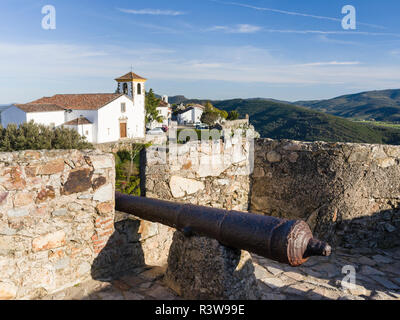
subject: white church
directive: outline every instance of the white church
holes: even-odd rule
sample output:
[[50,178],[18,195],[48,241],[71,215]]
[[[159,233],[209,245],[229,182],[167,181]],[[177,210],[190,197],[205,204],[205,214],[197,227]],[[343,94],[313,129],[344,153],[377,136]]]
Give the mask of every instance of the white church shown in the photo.
[[62,126],[75,129],[91,143],[103,143],[112,142],[127,138],[138,139],[145,137],[145,85],[146,79],[130,71],[125,75],[116,79],[118,85],[116,93],[92,94],[57,94],[51,97],[46,97],[24,104],[15,104],[1,113],[1,123],[4,128],[9,124],[14,123],[18,125],[32,120],[36,123],[54,127]]

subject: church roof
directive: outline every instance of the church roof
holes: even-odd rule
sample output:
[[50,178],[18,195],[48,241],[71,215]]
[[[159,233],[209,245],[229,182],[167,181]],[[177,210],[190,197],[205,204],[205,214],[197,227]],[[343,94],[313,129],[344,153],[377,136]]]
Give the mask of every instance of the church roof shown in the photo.
[[92,124],[91,120],[90,122],[86,117],[79,117],[81,118],[77,118],[73,120],[67,122],[62,125],[77,125]]
[[28,113],[33,112],[47,112],[60,111],[64,111],[64,108],[61,107],[57,105],[48,103],[29,103],[27,104],[15,104],[15,106],[23,111]]
[[[37,100],[31,102],[25,105],[19,105],[18,107],[23,110],[27,112],[39,112],[56,111],[57,106],[61,110],[69,109],[74,110],[97,110],[124,95],[125,94],[117,94],[58,94],[51,97],[44,97]],[[35,109],[35,111],[30,111],[31,109]],[[24,108],[28,110],[24,110]]]
[[147,79],[140,76],[132,72],[130,72],[120,77],[115,79],[115,80],[119,82],[130,81],[146,81]]

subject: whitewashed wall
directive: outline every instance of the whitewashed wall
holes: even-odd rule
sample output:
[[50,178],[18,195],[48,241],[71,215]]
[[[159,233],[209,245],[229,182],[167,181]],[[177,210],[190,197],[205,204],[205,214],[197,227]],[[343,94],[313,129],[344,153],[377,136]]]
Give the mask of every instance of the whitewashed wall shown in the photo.
[[86,141],[90,142],[91,143],[95,143],[95,141],[93,139],[93,124],[86,124],[82,125],[78,125],[80,126],[74,125],[66,125],[63,127],[67,128],[72,129],[76,131],[82,136],[86,137]]
[[203,110],[199,108],[194,108],[194,109],[178,115],[178,121],[181,125],[182,124],[186,121],[188,123],[194,123],[202,121],[200,120],[203,113]]
[[65,114],[65,122],[67,122],[78,118],[82,116],[86,118],[91,122],[93,123],[91,130],[91,133],[92,137],[90,142],[97,143],[97,139],[98,127],[97,122],[98,124],[98,110],[72,110],[72,112],[71,113],[67,112]]
[[[98,110],[98,122],[97,143],[104,143],[116,141],[120,140],[120,120],[125,119],[127,123],[127,133],[128,137],[137,138],[144,138],[145,111],[144,110],[144,96],[140,103],[140,99],[136,99],[134,104],[131,99],[125,96],[122,96],[104,107]],[[126,113],[121,112],[121,103],[126,103]]]
[[49,126],[53,123],[55,127],[62,125],[65,121],[65,112],[63,111],[54,111],[52,112],[43,112],[27,113],[26,116],[27,117],[26,121],[28,122],[32,120],[36,123],[45,125]]

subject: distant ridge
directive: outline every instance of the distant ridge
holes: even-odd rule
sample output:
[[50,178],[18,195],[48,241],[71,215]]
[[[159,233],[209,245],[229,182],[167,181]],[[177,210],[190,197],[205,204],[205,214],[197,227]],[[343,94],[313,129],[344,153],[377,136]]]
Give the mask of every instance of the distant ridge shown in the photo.
[[325,100],[299,101],[292,103],[295,104],[334,115],[359,120],[370,120],[394,122],[400,122],[400,89],[388,89],[390,90],[370,91],[347,95],[345,95],[331,99]]

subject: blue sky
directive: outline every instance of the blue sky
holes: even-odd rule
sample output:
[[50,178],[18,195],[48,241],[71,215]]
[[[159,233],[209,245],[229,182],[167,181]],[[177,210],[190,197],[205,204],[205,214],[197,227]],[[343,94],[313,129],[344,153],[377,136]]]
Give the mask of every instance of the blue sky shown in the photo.
[[[133,64],[133,71],[149,79],[147,86],[160,94],[176,95],[181,94],[191,98],[228,99],[233,98],[265,97],[292,101],[328,98],[344,94],[377,89],[400,88],[400,2],[395,0],[350,0],[346,1],[328,0],[250,0],[214,0],[148,0],[144,1],[126,0],[48,0],[44,1],[24,0],[1,0],[0,8],[0,103],[23,102],[58,93],[80,93],[113,92],[116,87],[113,79],[129,71]],[[357,13],[357,30],[343,30],[341,20],[344,16],[341,12],[343,5],[354,5]],[[56,8],[56,30],[42,30],[42,6],[49,4]]]

